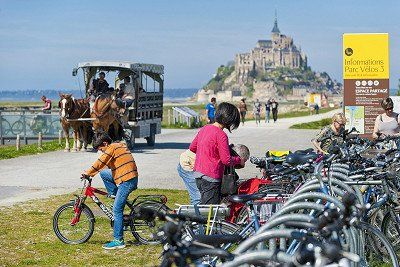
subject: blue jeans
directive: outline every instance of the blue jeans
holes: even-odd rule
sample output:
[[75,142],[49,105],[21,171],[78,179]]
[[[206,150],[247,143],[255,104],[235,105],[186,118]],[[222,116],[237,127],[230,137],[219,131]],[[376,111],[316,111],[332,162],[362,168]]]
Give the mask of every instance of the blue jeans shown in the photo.
[[188,191],[191,205],[199,205],[201,196],[198,188],[196,184],[196,180],[193,175],[194,171],[188,171],[184,170],[180,164],[178,164],[177,169],[179,175],[182,179]]
[[267,110],[266,113],[265,122],[268,123],[269,123],[270,117],[270,110]]
[[113,229],[114,233],[114,239],[119,240],[123,240],[123,211],[127,200],[129,195],[133,190],[137,189],[138,178],[134,178],[127,181],[123,182],[117,186],[115,183],[110,169],[107,169],[100,172],[100,175],[103,181],[108,193],[116,196],[115,198],[113,207],[114,221]]

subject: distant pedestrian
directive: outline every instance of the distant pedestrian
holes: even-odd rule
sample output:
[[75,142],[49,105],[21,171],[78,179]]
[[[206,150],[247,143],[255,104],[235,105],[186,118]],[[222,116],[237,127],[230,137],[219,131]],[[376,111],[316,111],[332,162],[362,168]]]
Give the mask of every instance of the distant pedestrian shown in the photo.
[[273,116],[274,123],[276,122],[278,117],[277,118],[278,114],[278,106],[279,104],[274,100],[276,99],[272,99],[271,102],[272,117]]
[[239,107],[238,108],[240,113],[242,124],[243,125],[244,125],[246,113],[247,113],[247,106],[245,102],[245,98],[242,98],[239,104]]
[[260,124],[261,105],[261,102],[260,104],[259,99],[255,99],[257,100],[253,103],[253,111],[257,126],[258,125]]
[[319,114],[319,106],[317,102],[314,107],[316,115],[317,114]]
[[44,103],[44,107],[42,109],[43,113],[48,114],[52,113],[51,112],[52,105],[51,100],[47,98],[47,97],[43,95],[41,98],[41,99]]
[[210,101],[211,102],[207,104],[205,108],[206,109],[207,119],[207,123],[210,124],[214,123],[215,121],[215,112],[216,98],[214,97],[212,97]]
[[266,112],[265,121],[267,123],[269,123],[270,118],[271,106],[271,99],[267,99],[269,100],[265,103],[265,108]]

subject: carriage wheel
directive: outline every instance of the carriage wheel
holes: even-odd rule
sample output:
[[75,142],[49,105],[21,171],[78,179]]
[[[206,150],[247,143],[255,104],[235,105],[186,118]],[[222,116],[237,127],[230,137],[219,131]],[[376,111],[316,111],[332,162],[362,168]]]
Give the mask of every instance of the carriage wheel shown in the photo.
[[151,133],[151,134],[150,136],[145,138],[147,142],[147,145],[150,146],[154,146],[155,144],[155,133]]

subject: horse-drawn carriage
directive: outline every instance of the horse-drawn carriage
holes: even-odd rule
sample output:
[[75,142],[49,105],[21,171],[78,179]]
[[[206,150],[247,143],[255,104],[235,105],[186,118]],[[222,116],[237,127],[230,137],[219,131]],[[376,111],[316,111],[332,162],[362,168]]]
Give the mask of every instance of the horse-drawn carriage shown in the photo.
[[[110,85],[110,93],[114,95],[113,92],[122,87],[124,79],[128,77],[134,88],[133,104],[127,109],[124,115],[126,121],[121,124],[121,120],[117,118],[117,122],[124,130],[123,134],[128,146],[132,147],[135,142],[135,138],[145,138],[149,146],[155,145],[155,135],[161,133],[161,124],[163,109],[163,77],[164,69],[163,65],[148,64],[125,62],[92,61],[88,62],[79,63],[77,68],[73,68],[73,76],[77,76],[80,68],[83,72],[86,95],[88,99],[93,89],[93,82],[96,78],[97,74],[104,72]],[[93,124],[102,117],[93,111],[92,116]],[[112,78],[115,84],[110,83]]]

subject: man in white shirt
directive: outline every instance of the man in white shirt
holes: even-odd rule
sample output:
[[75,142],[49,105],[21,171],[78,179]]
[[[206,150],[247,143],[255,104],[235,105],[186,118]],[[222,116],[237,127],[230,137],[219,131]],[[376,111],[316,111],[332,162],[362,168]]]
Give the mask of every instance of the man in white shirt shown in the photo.
[[124,78],[124,83],[120,85],[120,90],[122,90],[122,96],[120,99],[116,99],[116,103],[118,107],[123,108],[125,109],[129,107],[133,104],[135,97],[135,89],[132,83],[130,83],[130,77],[128,76]]

